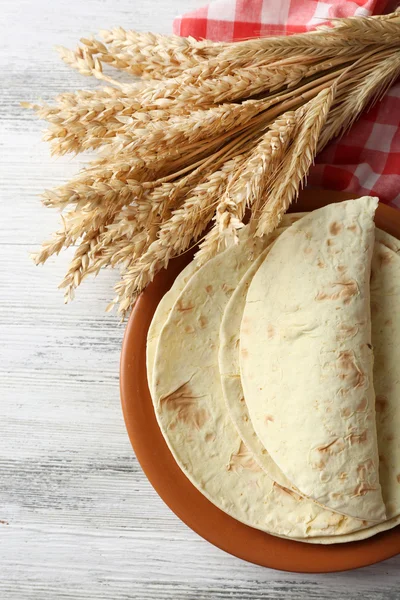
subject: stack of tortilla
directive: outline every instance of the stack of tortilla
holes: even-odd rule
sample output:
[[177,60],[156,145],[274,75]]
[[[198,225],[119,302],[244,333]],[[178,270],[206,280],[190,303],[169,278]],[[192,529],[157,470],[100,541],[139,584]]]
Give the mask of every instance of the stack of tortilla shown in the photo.
[[147,352],[148,379],[157,419],[168,446],[185,475],[214,504],[239,521],[268,533],[305,542],[328,544],[363,539],[400,523],[400,372],[398,368],[400,332],[400,242],[373,226],[377,199],[367,197],[326,206],[309,214],[285,215],[278,230],[256,241],[246,226],[241,232],[239,245],[231,246],[199,269],[195,261],[185,268],[158,306],[148,333]]

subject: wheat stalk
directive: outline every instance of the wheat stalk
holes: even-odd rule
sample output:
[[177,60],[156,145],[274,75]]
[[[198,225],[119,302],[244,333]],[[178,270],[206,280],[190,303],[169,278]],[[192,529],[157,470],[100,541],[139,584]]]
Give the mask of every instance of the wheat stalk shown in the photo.
[[316,98],[311,100],[303,107],[297,110],[303,121],[298,130],[297,137],[281,163],[280,176],[275,178],[275,181],[266,195],[266,201],[257,222],[256,235],[261,237],[270,233],[278,226],[283,215],[298,194],[300,186],[307,174],[315,158],[320,133],[325,123],[336,92],[336,86],[334,85],[329,88],[320,92]]
[[241,155],[227,161],[218,171],[214,172],[202,183],[194,188],[180,209],[176,210],[168,221],[160,227],[158,239],[150,245],[146,252],[140,257],[138,261],[125,272],[121,281],[116,287],[121,312],[126,311],[131,304],[131,298],[136,296],[154,277],[159,270],[168,264],[170,259],[186,250],[190,245],[192,241],[197,239],[207,225],[209,219],[208,214],[212,213],[215,202],[221,194],[228,181],[242,160]]
[[270,178],[281,161],[295,131],[297,125],[296,114],[292,112],[288,112],[277,118],[271,125],[231,181],[222,199],[216,207],[215,224],[200,245],[196,258],[200,265],[205,263],[216,254],[230,245],[239,243],[237,231],[244,226],[243,219],[246,207],[252,208],[253,213],[257,213]]
[[345,90],[342,101],[335,104],[330,112],[326,123],[321,133],[318,145],[318,152],[333,138],[342,135],[350,128],[358,116],[367,106],[372,104],[381,99],[387,90],[400,75],[400,52],[396,52],[374,65],[370,70],[351,91]]
[[134,75],[161,79],[178,76],[187,69],[218,55],[224,44],[216,44],[206,40],[198,41],[191,37],[185,38],[178,36],[167,36],[151,33],[136,32],[131,30],[127,31],[120,27],[109,31],[100,32],[103,39],[107,45],[110,53],[123,53],[126,59],[130,59],[131,67],[135,70]]

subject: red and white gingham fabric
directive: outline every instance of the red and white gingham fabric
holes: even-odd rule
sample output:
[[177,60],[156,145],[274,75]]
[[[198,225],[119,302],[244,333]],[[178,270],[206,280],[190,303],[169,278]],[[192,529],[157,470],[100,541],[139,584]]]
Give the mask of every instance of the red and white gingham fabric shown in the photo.
[[[331,143],[317,158],[315,166],[310,170],[308,185],[377,196],[384,202],[400,208],[400,83],[395,83],[380,103],[364,113],[347,134],[340,139]],[[315,0],[216,0],[209,5],[177,18],[174,22],[174,33],[184,36],[190,35],[198,39],[205,38],[217,41],[230,41],[259,36],[292,34],[307,31],[323,23],[325,18],[361,15],[381,14],[395,9],[399,1],[377,0],[330,0],[326,2]]]

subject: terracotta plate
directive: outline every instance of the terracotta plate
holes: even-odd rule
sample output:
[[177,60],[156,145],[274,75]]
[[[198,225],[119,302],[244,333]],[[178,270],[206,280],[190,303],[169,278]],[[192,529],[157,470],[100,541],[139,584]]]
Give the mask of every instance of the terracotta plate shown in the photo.
[[[242,524],[218,509],[193,486],[177,465],[164,440],[156,420],[147,384],[145,351],[147,331],[158,302],[170,287],[180,270],[188,263],[192,256],[188,254],[171,262],[167,270],[160,273],[139,299],[128,322],[122,349],[120,378],[122,405],[127,430],[136,455],[146,475],[157,492],[174,513],[191,528],[214,545],[242,559],[264,566],[287,571],[314,573],[321,572],[332,572],[365,566],[391,557],[400,552],[400,526],[396,528],[363,541],[325,546],[296,542],[272,536]],[[325,204],[350,198],[349,194],[314,190],[303,193],[299,201],[293,208],[296,212],[312,210]],[[378,226],[400,239],[400,212],[380,204],[376,214],[376,222]]]

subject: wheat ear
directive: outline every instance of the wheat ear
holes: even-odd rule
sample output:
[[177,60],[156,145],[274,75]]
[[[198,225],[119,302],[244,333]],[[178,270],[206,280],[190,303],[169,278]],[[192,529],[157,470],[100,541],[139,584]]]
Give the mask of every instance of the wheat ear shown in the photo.
[[311,100],[303,107],[297,110],[302,117],[302,123],[298,128],[296,138],[281,164],[274,183],[266,195],[265,202],[257,223],[256,235],[262,236],[270,233],[278,226],[283,215],[298,194],[300,186],[306,177],[310,167],[313,163],[317,148],[318,140],[321,130],[325,123],[336,92],[336,86],[334,85],[329,88],[321,91],[315,98]]

